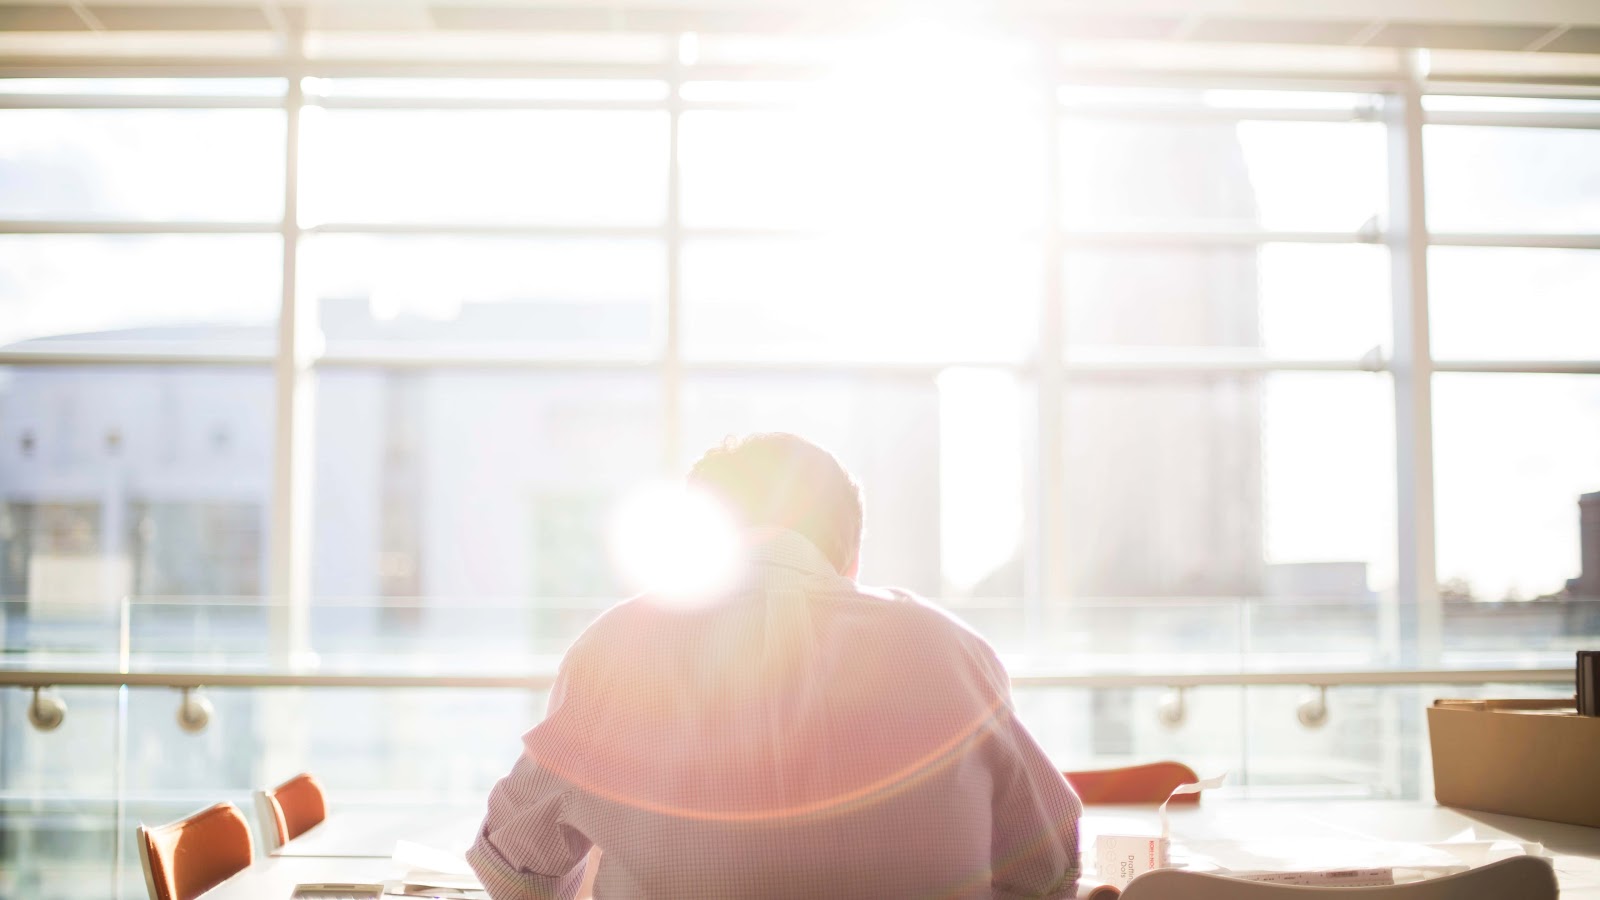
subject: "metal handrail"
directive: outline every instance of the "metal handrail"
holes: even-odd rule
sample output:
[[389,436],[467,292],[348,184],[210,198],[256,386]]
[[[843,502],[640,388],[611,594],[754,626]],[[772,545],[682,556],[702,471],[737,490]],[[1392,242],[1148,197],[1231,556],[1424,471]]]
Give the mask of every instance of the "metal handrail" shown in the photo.
[[[283,687],[515,689],[547,689],[554,683],[555,673],[547,671],[518,675],[470,675],[357,674],[290,672],[168,671],[125,672],[66,670],[0,670],[0,686],[31,688],[62,687],[165,687],[177,689]],[[1574,676],[1571,667],[1515,669],[1420,669],[1181,673],[1017,674],[1010,679],[1015,688],[1071,687],[1075,688],[1307,686],[1313,687],[1514,684],[1571,684]]]

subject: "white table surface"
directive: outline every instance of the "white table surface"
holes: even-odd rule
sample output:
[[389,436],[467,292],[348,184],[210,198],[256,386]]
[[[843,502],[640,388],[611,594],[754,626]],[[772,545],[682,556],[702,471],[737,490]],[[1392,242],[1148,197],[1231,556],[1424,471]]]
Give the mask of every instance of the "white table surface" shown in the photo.
[[250,868],[229,879],[203,895],[204,900],[289,900],[298,884],[320,882],[381,882],[392,875],[392,864],[388,859],[353,857],[265,857]]
[[[1247,842],[1319,841],[1324,843],[1374,841],[1429,843],[1446,841],[1471,828],[1476,840],[1509,840],[1542,843],[1555,868],[1564,900],[1600,900],[1600,829],[1441,807],[1431,802],[1350,800],[1252,800],[1207,797],[1199,806],[1173,811],[1169,822],[1175,853],[1187,848],[1204,852],[1226,867],[1249,868],[1248,863],[1227,857],[1250,850],[1237,844]],[[1150,832],[1156,827],[1157,815],[1147,807],[1089,807],[1082,824],[1082,849],[1085,867],[1092,866],[1094,833]]]
[[[1173,809],[1170,821],[1175,849],[1202,844],[1214,852],[1219,842],[1306,840],[1311,841],[1401,841],[1425,843],[1447,840],[1470,828],[1479,840],[1505,839],[1542,843],[1553,860],[1564,900],[1600,900],[1600,829],[1439,807],[1431,802],[1336,800],[1274,800],[1207,797],[1200,805]],[[381,848],[403,838],[455,850],[463,850],[478,826],[478,814],[459,807],[397,811],[334,810],[329,820],[297,840],[316,838],[302,847],[372,851],[368,855],[330,856],[279,855],[260,859],[256,865],[208,893],[205,900],[288,900],[295,884],[322,881],[379,881],[399,875]],[[1082,850],[1086,866],[1093,862],[1093,834],[1152,830],[1158,821],[1152,807],[1089,807],[1082,824]]]
[[484,807],[478,805],[397,809],[365,808],[332,810],[327,820],[274,851],[273,856],[324,857],[391,857],[397,840],[403,839],[436,848],[462,853],[471,845],[485,814]]

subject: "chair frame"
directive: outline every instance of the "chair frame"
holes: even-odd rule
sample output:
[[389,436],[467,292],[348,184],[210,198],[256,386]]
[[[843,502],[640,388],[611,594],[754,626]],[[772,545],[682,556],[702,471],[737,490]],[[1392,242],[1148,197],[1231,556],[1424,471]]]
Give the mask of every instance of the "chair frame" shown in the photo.
[[280,841],[279,832],[280,817],[283,817],[284,833],[288,831],[286,814],[276,796],[283,788],[302,778],[309,779],[323,796],[324,813],[326,809],[325,792],[322,792],[320,782],[308,772],[302,772],[273,787],[258,789],[253,794],[254,805],[261,835],[260,841],[265,853],[270,854],[280,849],[296,836],[288,836]]
[[149,843],[146,826],[142,823],[136,826],[136,844],[149,900],[161,900],[155,885],[150,857]]
[[253,794],[253,803],[260,835],[259,842],[264,853],[269,855],[282,847],[284,843],[279,841],[276,825],[276,814],[272,807],[272,801],[266,789],[257,789]]

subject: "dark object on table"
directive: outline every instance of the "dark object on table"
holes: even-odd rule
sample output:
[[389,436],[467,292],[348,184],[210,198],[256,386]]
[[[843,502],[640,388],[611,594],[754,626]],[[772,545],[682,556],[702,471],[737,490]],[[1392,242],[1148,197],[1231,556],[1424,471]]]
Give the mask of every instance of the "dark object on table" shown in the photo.
[[1600,716],[1600,651],[1589,650],[1576,652],[1576,688],[1577,710],[1581,716]]

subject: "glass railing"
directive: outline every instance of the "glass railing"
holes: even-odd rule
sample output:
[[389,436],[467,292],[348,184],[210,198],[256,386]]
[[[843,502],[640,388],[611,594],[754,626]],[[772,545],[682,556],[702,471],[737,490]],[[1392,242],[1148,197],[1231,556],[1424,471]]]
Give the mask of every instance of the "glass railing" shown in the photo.
[[[991,642],[1015,673],[1241,671],[1385,668],[1532,668],[1572,664],[1572,653],[1600,638],[1600,600],[1442,604],[1438,634],[1423,637],[1403,607],[1378,599],[1272,598],[1142,598],[1088,599],[1028,604],[1015,598],[966,598],[944,604]],[[573,639],[612,601],[598,598],[485,599],[479,598],[319,598],[298,613],[259,597],[137,597],[103,602],[64,603],[0,597],[0,668],[167,669],[294,669],[455,673],[551,671]],[[1418,662],[1417,647],[1427,637],[1440,648],[1436,658]]]
[[[48,610],[24,600],[5,601],[0,630],[0,896],[139,898],[144,891],[131,837],[136,822],[165,822],[222,799],[248,806],[251,791],[305,769],[319,774],[340,806],[476,805],[516,758],[519,735],[540,719],[559,654],[603,606],[603,601],[319,601],[304,612],[303,646],[284,653],[288,610],[256,598],[134,598],[102,607]],[[1230,771],[1230,789],[1262,796],[1428,797],[1432,789],[1423,709],[1439,696],[1571,696],[1571,650],[1596,638],[1590,611],[1522,604],[1512,609],[1444,610],[1443,649],[1432,677],[1401,664],[1400,629],[1380,604],[1223,599],[1074,602],[1039,611],[1005,599],[951,605],[997,645],[1013,674],[1017,709],[1049,754],[1065,768],[1094,768],[1162,758],[1181,759],[1203,772]],[[93,675],[98,684],[56,683],[41,694],[66,704],[53,731],[29,726],[33,672]],[[208,684],[192,697],[210,708],[193,731],[178,722],[184,685]]]

